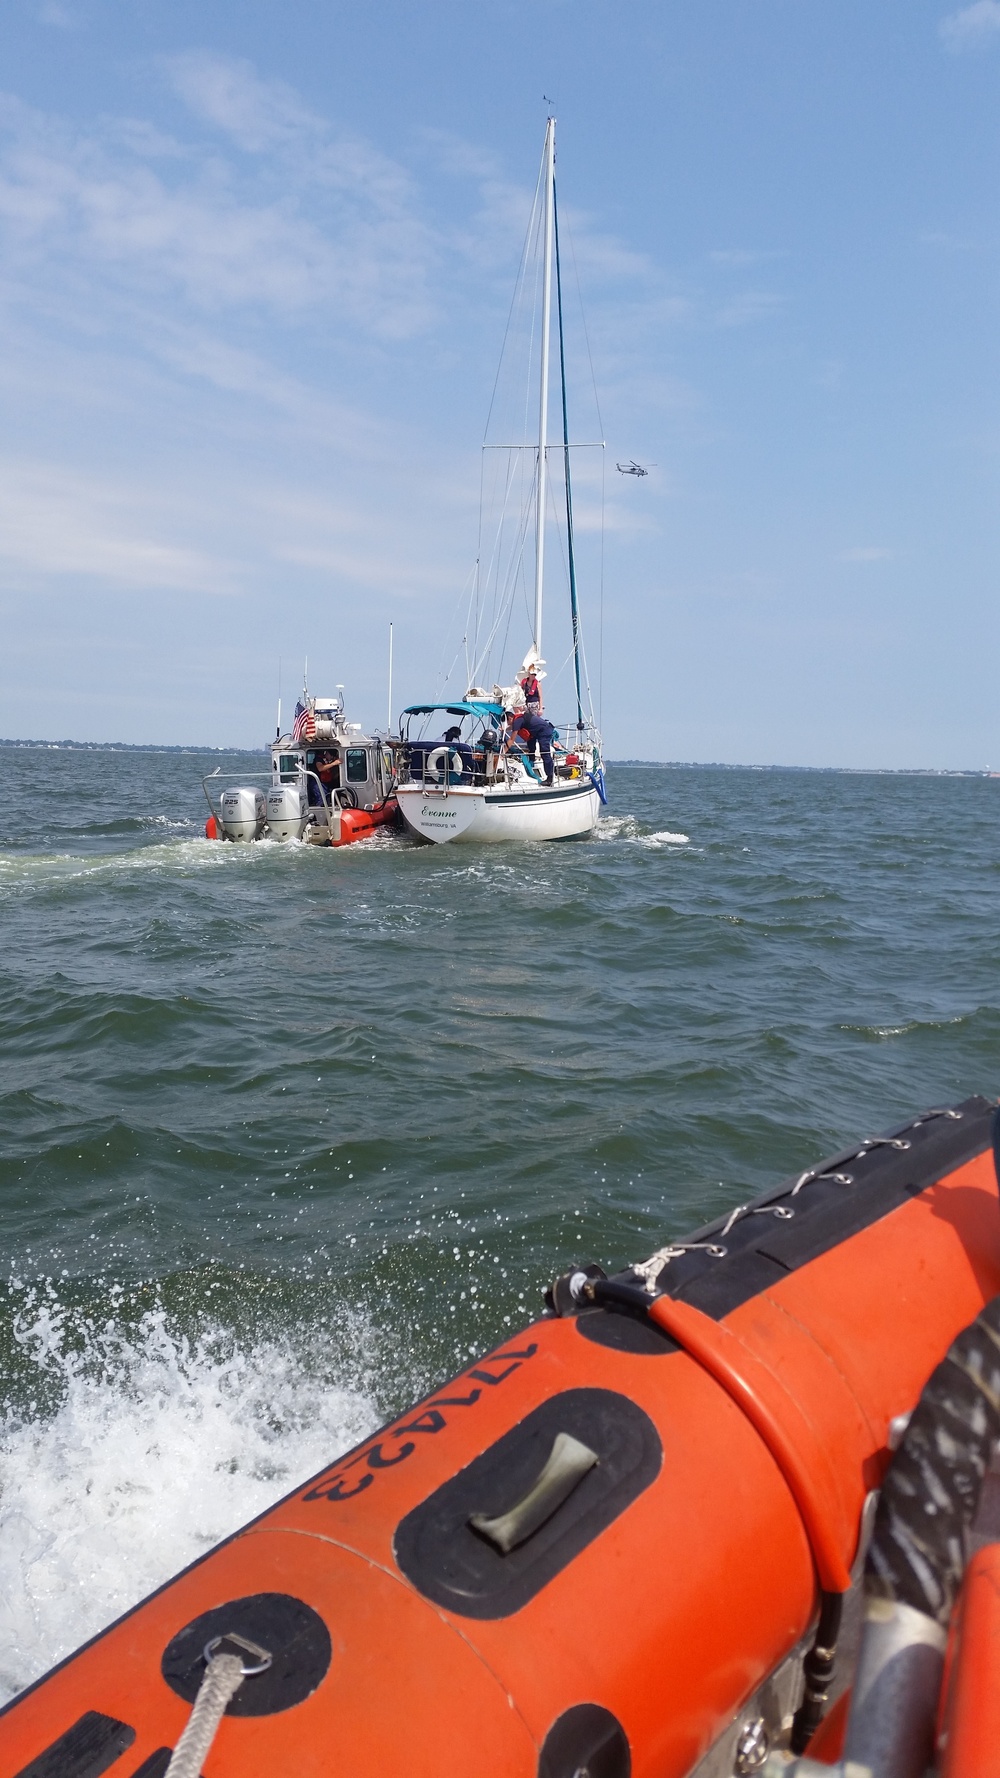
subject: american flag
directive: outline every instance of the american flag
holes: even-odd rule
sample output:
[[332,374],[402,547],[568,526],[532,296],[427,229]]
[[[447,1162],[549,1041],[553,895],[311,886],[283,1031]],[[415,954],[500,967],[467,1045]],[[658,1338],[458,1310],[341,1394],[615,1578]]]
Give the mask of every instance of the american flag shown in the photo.
[[312,711],[300,701],[296,706],[292,734],[293,741],[298,742],[312,740],[315,736],[315,719]]

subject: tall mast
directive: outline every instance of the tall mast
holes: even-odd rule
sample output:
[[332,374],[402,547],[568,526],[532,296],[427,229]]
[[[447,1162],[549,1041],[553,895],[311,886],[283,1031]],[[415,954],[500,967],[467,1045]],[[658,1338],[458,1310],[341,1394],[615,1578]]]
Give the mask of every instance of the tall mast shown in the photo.
[[553,203],[557,305],[564,457],[564,474],[571,614],[578,731],[584,728],[581,680],[579,612],[575,559],[569,438],[560,253],[559,244],[558,216],[555,187],[553,182]]
[[534,622],[533,649],[536,656],[541,657],[547,467],[547,443],[554,209],[554,151],[555,117],[550,117],[547,122],[543,159],[544,179],[544,228],[540,376],[539,423],[537,489]]

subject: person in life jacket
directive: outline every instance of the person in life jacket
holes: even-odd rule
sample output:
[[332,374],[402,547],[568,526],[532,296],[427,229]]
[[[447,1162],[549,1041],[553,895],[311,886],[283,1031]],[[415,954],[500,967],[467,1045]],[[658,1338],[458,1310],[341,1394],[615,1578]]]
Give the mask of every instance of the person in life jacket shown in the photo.
[[339,788],[341,780],[341,772],[339,754],[328,752],[322,755],[317,755],[316,770],[320,781],[328,791]]
[[307,788],[308,803],[312,806],[322,806],[324,798],[317,781],[322,785],[327,799],[331,798],[333,792],[340,787],[341,780],[339,755],[335,752],[325,751],[307,755],[307,764],[310,773]]
[[552,743],[555,732],[554,725],[541,715],[527,711],[523,713],[507,712],[509,721],[508,746],[525,754],[529,759],[533,759],[537,750],[540,754],[546,785],[551,787],[554,782],[554,770],[552,752]]
[[543,665],[542,661],[532,662],[519,681],[525,700],[526,711],[531,715],[541,716],[543,707],[542,692],[537,669]]

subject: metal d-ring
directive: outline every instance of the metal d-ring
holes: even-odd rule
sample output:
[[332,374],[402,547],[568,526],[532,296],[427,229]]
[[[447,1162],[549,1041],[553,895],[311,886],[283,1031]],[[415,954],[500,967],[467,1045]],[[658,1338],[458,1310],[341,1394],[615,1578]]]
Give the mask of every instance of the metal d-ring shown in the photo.
[[259,1675],[272,1666],[273,1657],[271,1652],[236,1633],[228,1632],[212,1638],[205,1646],[203,1655],[206,1665],[210,1664],[223,1641],[234,1644],[249,1655],[257,1657],[256,1664],[242,1663],[241,1668],[243,1678]]

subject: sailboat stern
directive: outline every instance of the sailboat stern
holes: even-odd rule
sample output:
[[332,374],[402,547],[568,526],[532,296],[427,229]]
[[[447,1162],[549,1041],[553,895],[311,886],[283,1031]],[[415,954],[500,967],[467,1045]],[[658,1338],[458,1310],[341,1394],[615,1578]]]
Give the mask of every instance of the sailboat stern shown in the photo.
[[438,790],[417,785],[402,785],[397,788],[398,804],[410,832],[420,839],[435,844],[442,844],[466,836],[484,810],[485,796],[482,791],[450,786],[446,789]]
[[440,793],[402,784],[397,791],[398,803],[411,833],[437,844],[455,841],[478,844],[584,839],[592,833],[601,814],[599,794],[590,781],[549,787],[521,781],[511,785],[502,782],[482,788],[451,787]]

